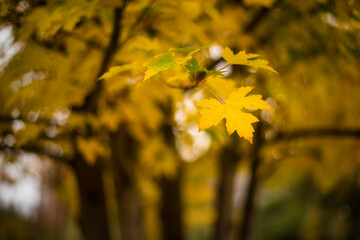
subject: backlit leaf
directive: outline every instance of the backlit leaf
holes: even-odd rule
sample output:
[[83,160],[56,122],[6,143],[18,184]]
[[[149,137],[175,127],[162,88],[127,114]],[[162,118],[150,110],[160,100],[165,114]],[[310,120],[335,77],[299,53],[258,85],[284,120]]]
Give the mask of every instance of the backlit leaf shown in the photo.
[[240,65],[244,65],[256,68],[260,68],[268,70],[277,73],[272,67],[268,66],[268,61],[260,59],[256,59],[261,55],[255,54],[248,54],[244,51],[240,51],[239,53],[234,55],[234,54],[227,46],[222,54],[221,54],[228,64]]
[[218,125],[222,119],[226,118],[226,127],[229,134],[232,134],[235,130],[241,138],[242,136],[252,144],[252,140],[254,129],[251,124],[259,121],[256,117],[249,113],[242,111],[244,109],[272,109],[265,101],[261,100],[261,95],[254,95],[247,97],[246,96],[254,87],[243,87],[231,93],[227,100],[224,104],[213,98],[209,99],[204,99],[196,103],[196,106],[203,107],[200,111],[199,131]]
[[[184,64],[188,61],[193,58],[193,54],[194,54],[200,50],[200,48],[172,48],[166,53],[155,56],[156,60],[153,60],[148,62],[144,64],[147,68],[144,78],[144,82],[148,81],[150,79],[157,74],[163,71],[170,69],[176,65],[179,64]],[[173,52],[187,52],[190,51],[185,57],[175,58],[175,53]],[[192,67],[195,68],[195,66]]]

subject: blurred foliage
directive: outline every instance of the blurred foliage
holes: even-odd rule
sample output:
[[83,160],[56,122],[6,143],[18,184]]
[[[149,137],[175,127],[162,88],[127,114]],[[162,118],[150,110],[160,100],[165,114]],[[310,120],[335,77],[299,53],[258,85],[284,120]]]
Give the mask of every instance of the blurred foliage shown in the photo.
[[[142,193],[128,205],[129,209],[141,201],[147,239],[160,239],[167,227],[163,220],[165,203],[163,197],[176,187],[164,188],[163,181],[178,181],[185,239],[210,239],[222,210],[217,205],[221,198],[222,174],[233,171],[232,181],[225,186],[230,190],[230,236],[235,239],[246,221],[246,210],[256,217],[250,221],[252,239],[358,239],[360,222],[360,140],[360,69],[360,3],[356,0],[311,0],[299,1],[283,0],[205,1],[201,0],[165,1],[35,0],[3,1],[0,6],[0,182],[11,186],[16,180],[12,171],[4,171],[23,155],[37,154],[44,162],[31,166],[48,174],[35,174],[46,190],[42,193],[46,198],[40,204],[38,217],[64,233],[64,238],[75,239],[85,224],[80,221],[85,203],[81,201],[83,182],[96,186],[92,181],[104,181],[107,217],[99,221],[99,225],[109,221],[110,239],[120,239],[122,196],[118,190],[130,189]],[[206,82],[209,89],[227,99],[235,88],[254,86],[254,94],[261,94],[273,110],[249,111],[261,120],[253,126],[257,134],[253,144],[226,134],[225,122],[198,133],[199,115],[194,103],[212,96],[209,92],[194,88],[194,79]],[[31,239],[33,226],[42,225],[35,220],[15,215],[11,209],[2,209],[0,215],[0,239]],[[78,159],[84,159],[84,166],[100,172],[99,178],[79,179],[76,170]],[[43,230],[43,239],[55,239],[52,230]],[[252,179],[257,179],[253,196],[248,187]],[[221,168],[228,155],[235,164]],[[244,66],[234,65],[222,70],[227,60]],[[119,187],[124,179],[131,183],[129,188]],[[255,210],[247,207],[249,201],[255,203]],[[50,207],[58,210],[53,217]],[[49,160],[57,164],[47,166]],[[115,138],[120,133],[122,141]]]

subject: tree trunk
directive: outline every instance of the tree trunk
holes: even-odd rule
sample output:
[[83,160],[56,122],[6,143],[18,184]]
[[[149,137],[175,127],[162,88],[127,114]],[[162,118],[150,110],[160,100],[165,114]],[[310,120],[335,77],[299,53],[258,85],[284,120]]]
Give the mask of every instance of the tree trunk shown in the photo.
[[215,222],[215,230],[213,238],[216,240],[220,239],[223,240],[229,240],[231,237],[232,223],[233,201],[233,197],[234,179],[236,172],[236,168],[238,165],[240,157],[236,150],[236,145],[237,141],[232,137],[232,144],[223,148],[220,154],[219,161],[219,167],[220,171],[219,176],[219,183],[217,191],[217,218]]
[[162,234],[162,240],[183,240],[183,230],[182,213],[181,188],[181,184],[182,174],[180,168],[176,175],[172,178],[163,176],[160,181],[161,197],[161,212]]
[[173,110],[171,101],[169,101],[167,106],[164,105],[162,106],[164,113],[168,120],[167,123],[162,126],[161,130],[166,143],[168,148],[172,150],[172,152],[177,160],[179,161],[178,168],[175,175],[171,177],[167,176],[162,176],[159,181],[159,186],[161,193],[161,203],[160,216],[162,232],[162,240],[180,240],[184,239],[183,229],[183,215],[181,187],[182,181],[182,169],[180,161],[180,157],[176,148],[176,144],[175,137],[173,131],[173,125],[168,123],[171,123],[173,118]]
[[258,179],[257,173],[261,162],[260,150],[263,144],[264,144],[263,125],[260,121],[257,128],[255,131],[254,143],[252,157],[250,180],[247,190],[246,198],[243,213],[240,230],[240,234],[238,236],[238,240],[246,240],[250,239],[252,227],[254,211],[254,203],[257,189],[259,184]]
[[118,202],[121,237],[122,240],[141,240],[145,239],[145,231],[143,219],[143,206],[141,193],[138,187],[135,172],[137,161],[137,143],[130,135],[125,126],[120,126],[117,132],[110,134],[111,148],[112,154],[111,158],[114,172],[116,192]]
[[360,175],[359,168],[355,167],[354,168],[354,175],[351,181],[348,185],[349,185],[349,191],[347,194],[347,199],[348,205],[344,206],[348,206],[350,210],[349,217],[347,220],[349,223],[349,228],[348,233],[346,239],[349,239],[360,240],[360,227],[359,229],[360,223],[360,190],[358,182],[359,176]]
[[76,153],[73,165],[72,164],[77,180],[80,198],[80,223],[84,240],[106,240],[110,239],[109,229],[106,208],[105,193],[101,169],[98,162],[91,166],[87,164],[80,153]]

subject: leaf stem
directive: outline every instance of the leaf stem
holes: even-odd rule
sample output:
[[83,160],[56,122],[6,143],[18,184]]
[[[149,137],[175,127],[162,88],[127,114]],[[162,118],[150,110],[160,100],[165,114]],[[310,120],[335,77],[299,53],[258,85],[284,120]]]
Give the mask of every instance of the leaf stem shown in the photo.
[[231,65],[229,64],[226,65],[218,70],[219,71],[220,71],[228,67],[229,66]]
[[227,103],[226,102],[218,96],[212,91],[210,89],[203,85],[199,86],[196,87],[201,88],[208,91],[210,93],[219,101],[223,104]]

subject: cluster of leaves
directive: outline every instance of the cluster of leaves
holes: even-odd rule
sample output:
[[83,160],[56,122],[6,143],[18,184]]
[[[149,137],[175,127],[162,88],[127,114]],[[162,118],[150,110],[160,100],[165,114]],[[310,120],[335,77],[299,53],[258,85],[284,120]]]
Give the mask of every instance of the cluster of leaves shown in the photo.
[[[155,60],[152,60],[144,64],[147,68],[143,81],[145,82],[156,79],[163,71],[170,70],[176,68],[182,68],[185,72],[185,78],[181,79],[177,87],[186,88],[199,88],[204,89],[211,93],[215,98],[204,99],[196,103],[196,106],[201,107],[199,123],[199,131],[218,125],[225,117],[228,134],[232,134],[235,130],[239,136],[244,138],[252,143],[254,129],[251,124],[259,121],[256,117],[249,113],[242,111],[248,109],[254,110],[259,109],[272,109],[268,103],[261,99],[261,95],[255,95],[247,96],[254,87],[243,87],[232,90],[228,96],[222,96],[217,92],[225,86],[219,83],[230,81],[223,79],[224,75],[222,70],[231,65],[243,65],[255,68],[261,68],[277,73],[274,69],[268,65],[268,61],[260,59],[258,54],[247,54],[244,50],[235,55],[227,46],[222,55],[227,62],[227,65],[219,70],[207,70],[204,66],[204,60],[199,55],[201,48],[174,48],[169,50],[165,53],[155,56]],[[207,83],[215,80],[218,79],[218,83],[212,84],[213,92]],[[171,87],[172,80],[164,82]],[[200,78],[199,76],[204,72],[206,77]],[[178,52],[187,54],[179,57]]]

